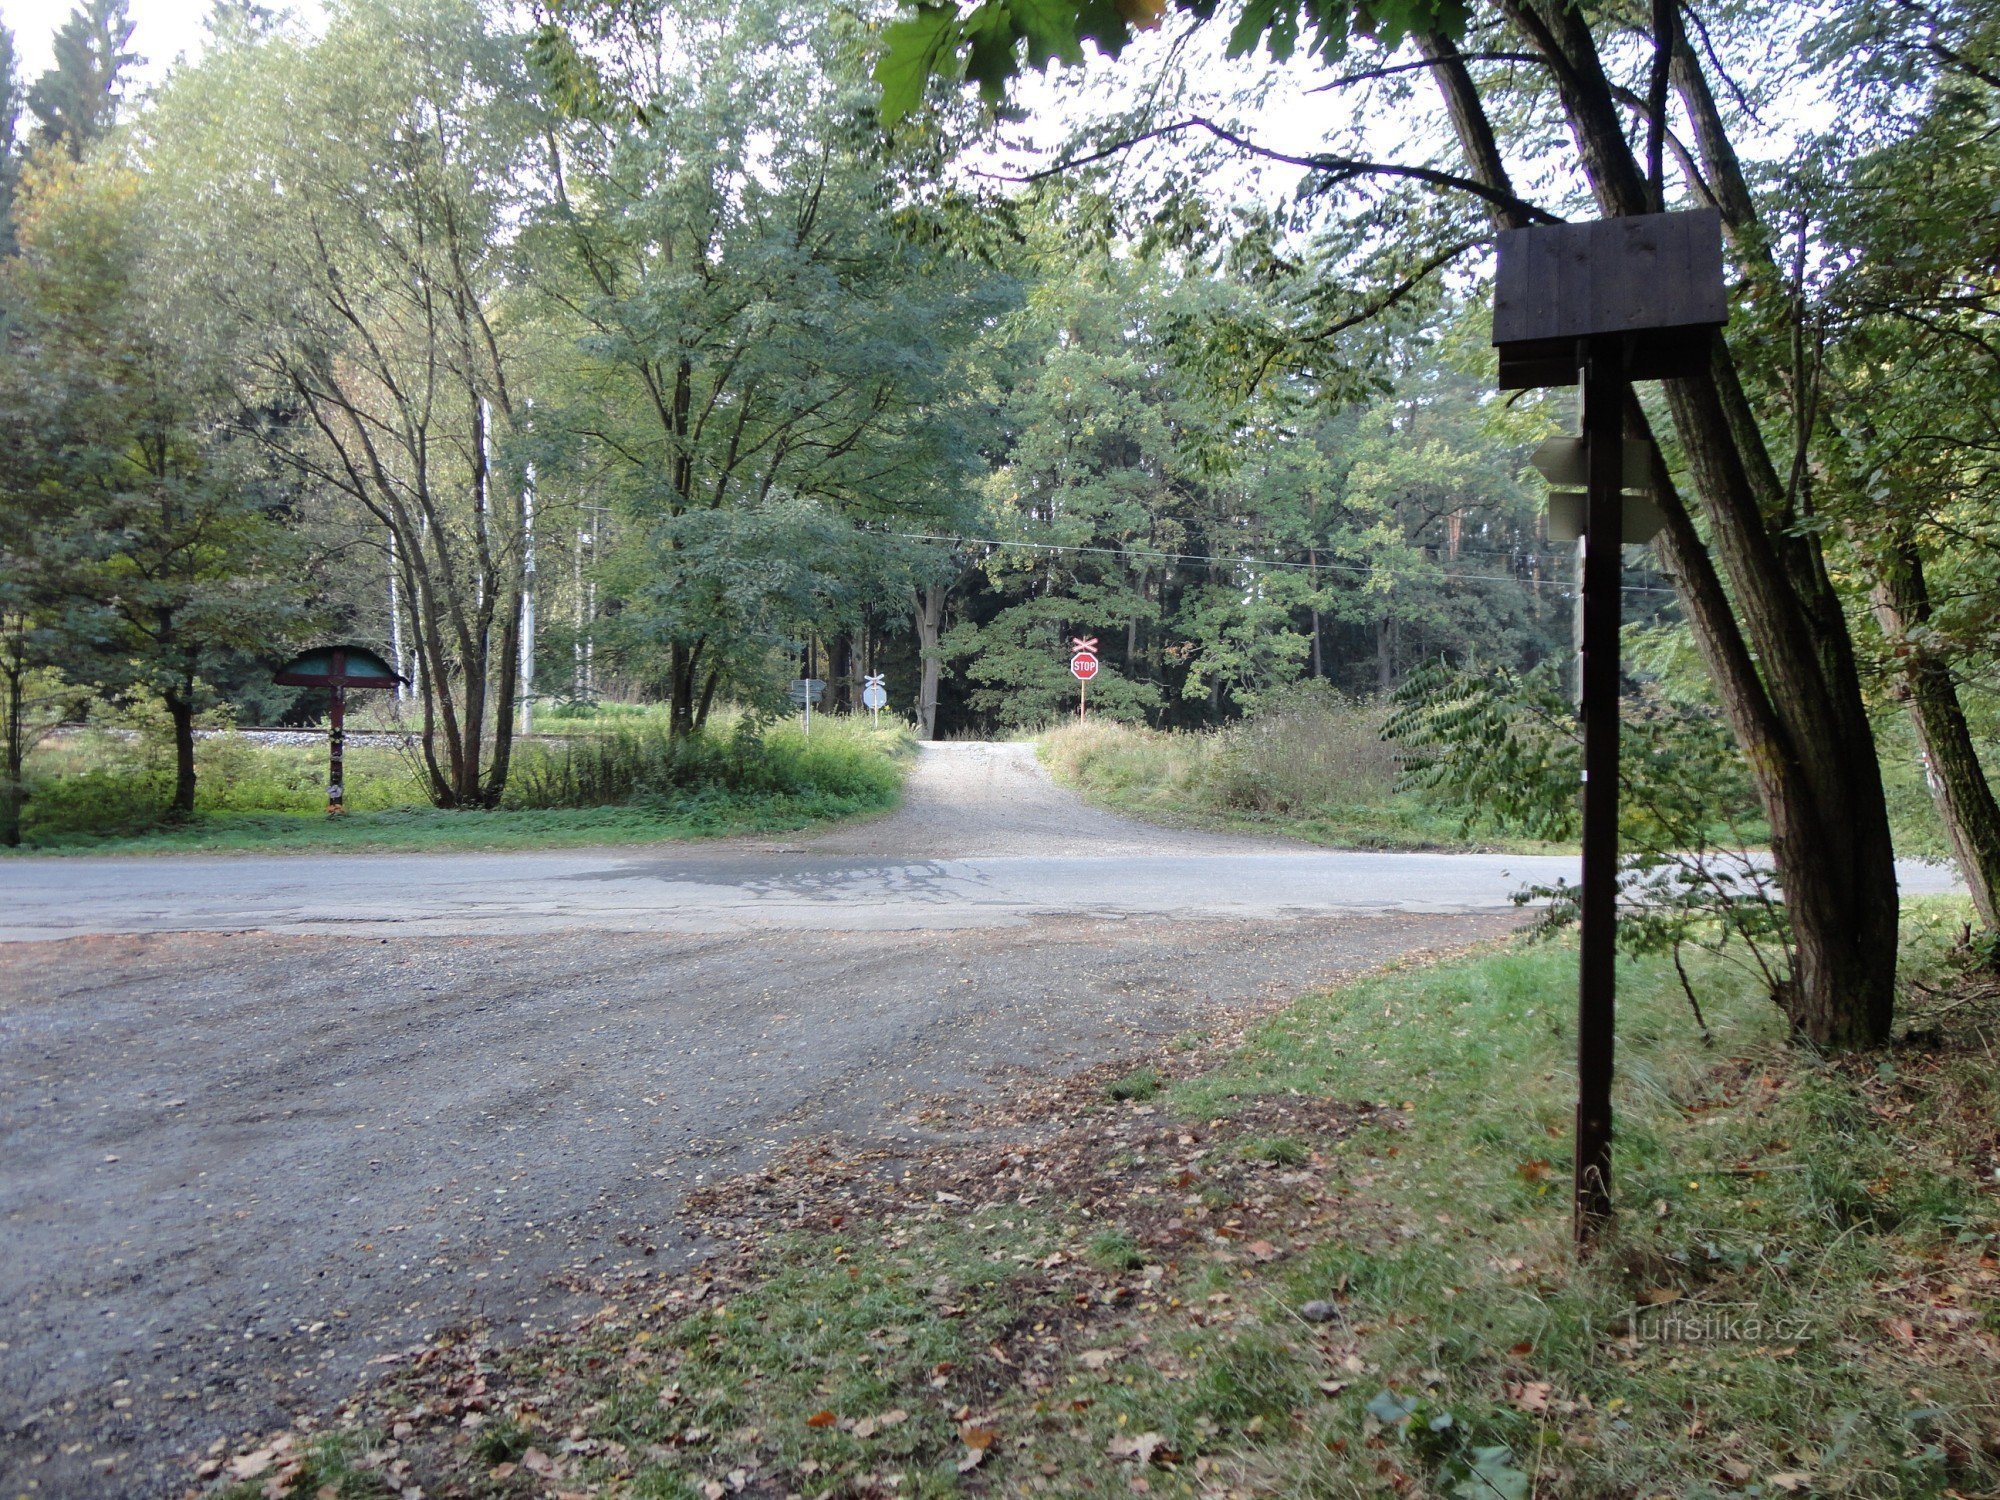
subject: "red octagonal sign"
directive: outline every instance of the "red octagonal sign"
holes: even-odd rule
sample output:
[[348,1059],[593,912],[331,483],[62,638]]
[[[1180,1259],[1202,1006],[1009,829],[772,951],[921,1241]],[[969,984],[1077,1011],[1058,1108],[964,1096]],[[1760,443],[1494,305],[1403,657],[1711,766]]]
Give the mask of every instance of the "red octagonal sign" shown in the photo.
[[1070,669],[1075,677],[1083,681],[1091,680],[1097,674],[1099,663],[1096,654],[1088,652],[1078,652],[1071,658]]

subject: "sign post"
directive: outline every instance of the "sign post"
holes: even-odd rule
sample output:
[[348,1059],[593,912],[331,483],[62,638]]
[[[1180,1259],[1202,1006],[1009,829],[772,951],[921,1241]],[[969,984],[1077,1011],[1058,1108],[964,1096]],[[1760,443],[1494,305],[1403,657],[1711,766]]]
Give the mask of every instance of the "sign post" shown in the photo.
[[1550,539],[1582,539],[1581,680],[1584,751],[1578,1029],[1578,1077],[1573,1176],[1573,1233],[1581,1252],[1611,1216],[1612,1084],[1615,1050],[1615,951],[1618,845],[1622,544],[1648,541],[1665,521],[1657,506],[1624,493],[1646,487],[1654,455],[1625,437],[1625,409],[1632,380],[1696,376],[1706,369],[1715,331],[1727,321],[1718,212],[1706,210],[1510,230],[1499,235],[1492,342],[1498,348],[1501,389],[1581,385],[1583,401],[1582,436],[1553,440],[1535,454],[1536,466],[1554,483],[1583,484],[1585,493],[1551,495]]
[[872,713],[872,727],[879,728],[879,712],[887,703],[885,674],[869,674],[865,676],[862,698],[863,705]]
[[1072,639],[1071,673],[1079,681],[1079,721],[1083,721],[1087,714],[1087,683],[1096,675],[1099,668],[1099,660],[1097,655],[1098,637],[1078,637]]
[[404,680],[375,653],[361,646],[347,645],[316,649],[294,659],[274,674],[273,682],[280,685],[322,688],[329,693],[329,729],[328,818],[344,815],[344,719],[346,691],[350,688],[393,688]]
[[812,709],[821,699],[827,685],[824,680],[813,678],[794,679],[789,685],[788,692],[791,701],[800,706],[803,716],[803,732],[809,735],[811,722]]

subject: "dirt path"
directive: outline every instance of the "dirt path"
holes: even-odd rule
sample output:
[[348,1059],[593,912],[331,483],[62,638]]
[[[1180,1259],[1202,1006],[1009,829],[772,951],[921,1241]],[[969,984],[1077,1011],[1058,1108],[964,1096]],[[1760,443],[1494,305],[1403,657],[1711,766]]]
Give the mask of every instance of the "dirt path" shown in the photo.
[[[862,1145],[924,1138],[926,1100],[976,1098],[1021,1076],[1146,1055],[1176,1034],[1412,952],[1456,946],[1509,927],[1514,914],[1311,913],[1284,919],[1009,915],[943,932],[918,924],[842,927],[839,899],[817,930],[752,915],[731,932],[610,931],[586,918],[531,935],[169,933],[0,944],[0,1328],[0,1481],[6,1495],[139,1496],[180,1491],[183,1455],[307,1412],[369,1373],[369,1360],[468,1318],[524,1332],[578,1312],[582,1280],[648,1276],[705,1250],[678,1207],[688,1188],[740,1170],[800,1135]],[[649,853],[654,864],[708,861],[707,872],[805,870],[801,884],[897,859],[993,859],[986,871],[1056,869],[1294,857],[1282,844],[1159,831],[1086,808],[1045,780],[1024,747],[947,747],[926,757],[905,809],[890,818],[776,845]]]

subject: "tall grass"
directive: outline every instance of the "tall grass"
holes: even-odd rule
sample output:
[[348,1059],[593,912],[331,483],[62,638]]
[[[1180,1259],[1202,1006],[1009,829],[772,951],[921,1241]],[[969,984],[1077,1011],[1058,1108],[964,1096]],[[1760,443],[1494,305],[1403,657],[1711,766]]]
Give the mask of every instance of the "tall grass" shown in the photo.
[[1207,732],[1167,732],[1105,721],[1061,725],[1044,733],[1042,756],[1057,779],[1121,810],[1143,817],[1229,827],[1269,827],[1322,842],[1357,847],[1465,846],[1456,818],[1413,795],[1396,791],[1397,751],[1380,736],[1388,709],[1373,702],[1345,698],[1323,684],[1307,684],[1246,721]]
[[662,712],[643,706],[598,705],[630,712],[594,713],[565,735],[518,741],[502,810],[478,816],[430,809],[411,754],[392,747],[350,744],[346,757],[346,821],[336,826],[324,821],[326,752],[323,744],[267,746],[230,733],[198,741],[196,819],[179,825],[168,822],[173,780],[168,750],[153,738],[84,732],[47,742],[30,761],[23,833],[25,848],[160,848],[505,846],[706,836],[752,829],[773,830],[887,809],[895,803],[902,775],[897,760],[912,744],[908,731],[840,718],[816,718],[810,739],[794,724],[769,725],[734,713],[716,715],[716,731],[674,743]]
[[901,778],[891,756],[907,738],[892,730],[874,731],[857,721],[828,717],[817,720],[810,736],[789,722],[770,727],[746,715],[725,733],[705,733],[674,740],[658,718],[556,742],[527,742],[518,747],[503,806],[526,809],[595,807],[687,798],[691,795],[786,796],[869,802],[892,799]]

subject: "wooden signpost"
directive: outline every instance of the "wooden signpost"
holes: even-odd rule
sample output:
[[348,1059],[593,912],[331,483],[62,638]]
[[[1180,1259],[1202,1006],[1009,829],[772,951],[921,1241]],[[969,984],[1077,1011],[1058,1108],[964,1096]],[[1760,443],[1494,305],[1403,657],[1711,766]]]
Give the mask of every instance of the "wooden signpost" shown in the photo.
[[328,817],[338,817],[344,814],[344,712],[348,688],[394,688],[403,679],[376,654],[361,646],[343,645],[315,649],[297,657],[274,674],[273,682],[279,685],[321,688],[329,692],[329,738]]
[[1650,539],[1663,519],[1655,506],[1624,492],[1644,488],[1653,455],[1625,438],[1625,403],[1632,380],[1697,376],[1707,369],[1715,331],[1727,321],[1719,215],[1705,210],[1511,230],[1499,235],[1492,340],[1498,352],[1500,389],[1582,385],[1583,435],[1544,446],[1536,463],[1554,482],[1583,483],[1583,497],[1551,498],[1551,537],[1580,535],[1583,545],[1581,668],[1584,761],[1577,1101],[1573,1185],[1574,1234],[1582,1250],[1611,1214],[1611,1088],[1615,1047],[1615,937],[1618,847],[1619,704],[1622,544]]

